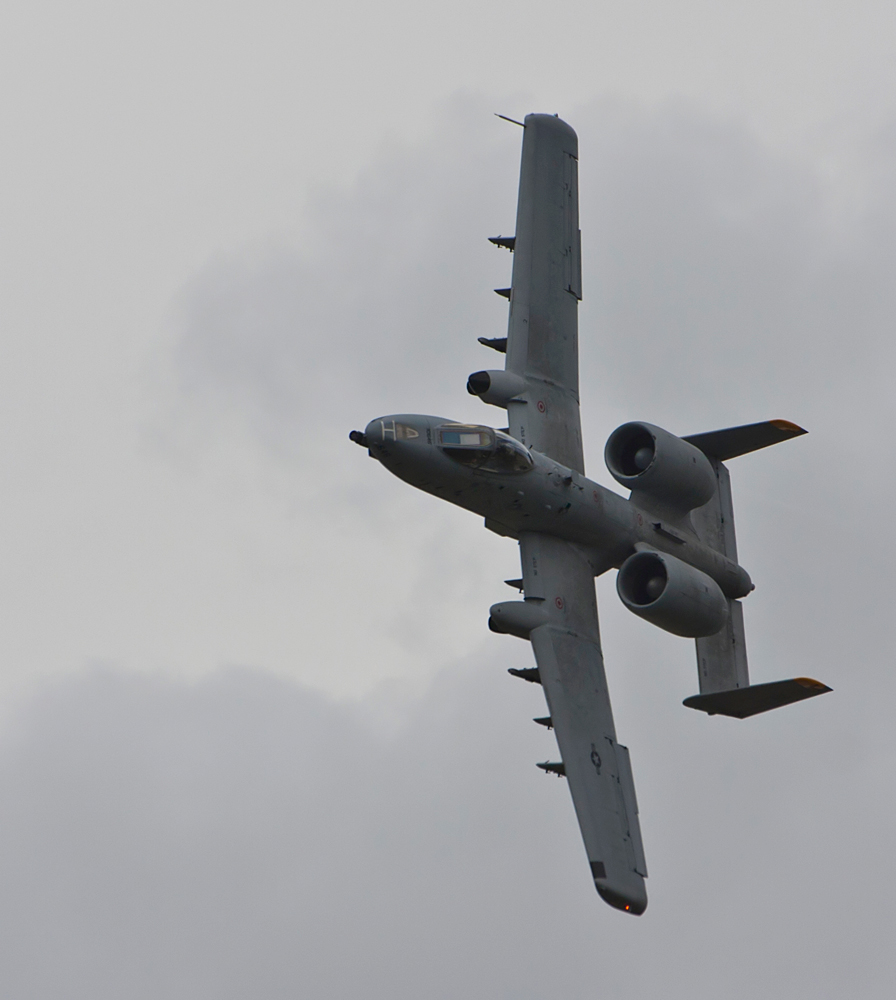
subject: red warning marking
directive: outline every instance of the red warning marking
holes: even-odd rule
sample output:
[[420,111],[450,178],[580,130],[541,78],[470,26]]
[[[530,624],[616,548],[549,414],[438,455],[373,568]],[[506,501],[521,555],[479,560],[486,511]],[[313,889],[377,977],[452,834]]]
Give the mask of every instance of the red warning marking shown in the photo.
[[564,606],[564,600],[560,597],[555,597],[555,603],[556,607],[560,610],[562,610]]
[[600,498],[599,494],[597,490],[593,491],[593,498],[596,502],[600,502]]
[[544,402],[539,400],[537,403],[537,408],[540,413],[546,413],[546,407]]

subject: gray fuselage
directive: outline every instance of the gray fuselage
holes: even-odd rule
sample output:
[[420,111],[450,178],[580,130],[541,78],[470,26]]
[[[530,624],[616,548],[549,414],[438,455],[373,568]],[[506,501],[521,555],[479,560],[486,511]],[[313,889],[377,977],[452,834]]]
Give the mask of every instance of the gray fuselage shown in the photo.
[[[688,523],[669,523],[601,485],[485,425],[461,425],[435,416],[397,413],[370,421],[363,435],[370,454],[396,476],[415,487],[484,517],[488,529],[515,539],[528,532],[548,534],[578,544],[587,554],[596,575],[620,566],[637,549],[653,549],[673,555],[713,578],[728,599],[742,598],[754,588],[748,574],[741,566],[701,542]],[[481,455],[494,453],[494,442],[502,439],[521,454],[521,459],[502,468],[467,464],[469,459],[489,464]],[[483,442],[491,435],[492,446],[467,445],[465,450],[444,445],[441,440],[447,432],[458,438],[457,427],[470,438],[479,433]]]

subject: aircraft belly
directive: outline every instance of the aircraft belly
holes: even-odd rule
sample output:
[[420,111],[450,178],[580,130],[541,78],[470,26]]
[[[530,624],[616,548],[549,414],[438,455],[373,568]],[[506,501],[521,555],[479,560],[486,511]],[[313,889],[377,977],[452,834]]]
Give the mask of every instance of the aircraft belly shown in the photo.
[[499,533],[519,538],[523,533],[538,533],[575,543],[593,553],[592,562],[598,575],[610,567],[619,567],[639,544],[667,553],[681,559],[710,576],[731,600],[747,595],[752,587],[751,579],[738,564],[700,541],[696,535],[656,520],[656,515],[639,509],[636,505],[565,467],[537,455],[538,466],[531,472],[516,476],[461,469],[446,461],[438,475],[430,469],[414,471],[411,467],[393,471],[402,478],[432,494],[479,515]]

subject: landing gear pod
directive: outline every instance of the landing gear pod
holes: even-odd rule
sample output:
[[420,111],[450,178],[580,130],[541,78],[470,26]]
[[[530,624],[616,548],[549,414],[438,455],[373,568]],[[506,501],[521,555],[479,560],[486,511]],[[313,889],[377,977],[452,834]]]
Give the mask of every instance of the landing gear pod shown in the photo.
[[506,408],[510,401],[524,393],[528,387],[527,381],[524,377],[505,370],[485,370],[471,374],[468,379],[467,390],[471,395],[477,396],[486,403]]
[[715,635],[725,626],[729,615],[728,601],[715,581],[699,570],[668,554],[652,551],[640,551],[629,557],[619,570],[616,583],[619,596],[625,606],[636,615],[673,634],[694,638]]
[[545,611],[535,604],[519,601],[497,603],[490,608],[490,615],[488,623],[489,629],[494,632],[514,635],[524,639],[529,639],[532,630],[549,622],[549,618]]

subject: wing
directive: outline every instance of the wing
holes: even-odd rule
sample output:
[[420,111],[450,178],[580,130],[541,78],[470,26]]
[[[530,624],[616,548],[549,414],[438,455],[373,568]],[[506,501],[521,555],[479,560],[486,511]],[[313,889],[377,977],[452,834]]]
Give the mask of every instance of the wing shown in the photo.
[[578,221],[577,136],[572,128],[555,116],[538,114],[525,117],[514,251],[507,345],[506,370],[525,377],[530,385],[519,401],[508,404],[509,431],[529,446],[580,472],[584,472],[579,411],[578,379],[577,308],[581,293],[581,260]]
[[563,763],[539,766],[566,775],[597,892],[611,905],[640,915],[646,907],[646,869],[628,750],[617,743],[600,644],[593,572],[588,560],[577,546],[549,536],[526,534],[520,540],[525,600],[536,604],[548,615],[548,623],[534,628],[529,635]]

